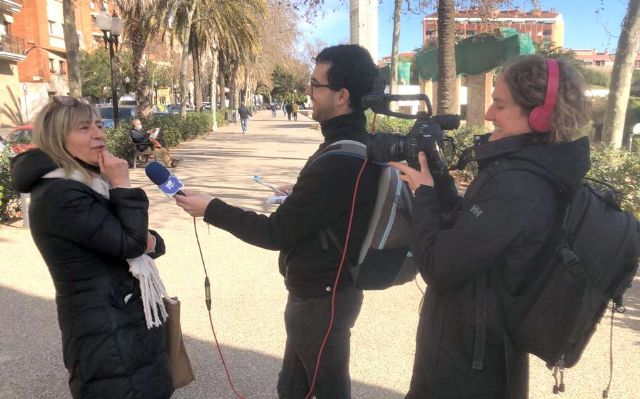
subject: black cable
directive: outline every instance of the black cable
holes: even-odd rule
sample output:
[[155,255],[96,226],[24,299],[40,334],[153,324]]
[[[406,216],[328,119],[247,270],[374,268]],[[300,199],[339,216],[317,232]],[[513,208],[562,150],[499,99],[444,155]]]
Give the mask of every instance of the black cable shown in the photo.
[[608,398],[609,390],[612,382],[613,364],[613,345],[612,341],[613,337],[613,329],[615,310],[616,305],[614,300],[612,304],[611,318],[610,323],[610,333],[609,362],[610,370],[609,381],[607,387],[603,390],[602,397],[604,399]]

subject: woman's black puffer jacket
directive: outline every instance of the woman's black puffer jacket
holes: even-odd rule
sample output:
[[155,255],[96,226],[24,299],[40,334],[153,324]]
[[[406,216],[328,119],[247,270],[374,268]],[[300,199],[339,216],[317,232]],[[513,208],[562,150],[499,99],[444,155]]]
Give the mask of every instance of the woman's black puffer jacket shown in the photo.
[[[143,189],[111,188],[108,200],[86,185],[74,180],[42,178],[45,174],[58,167],[43,152],[36,150],[18,155],[12,165],[12,183],[18,191],[31,193],[30,225],[33,238],[48,267],[55,286],[59,325],[61,330],[64,363],[69,372],[69,385],[73,398],[113,398],[132,399],[169,398],[173,391],[170,368],[164,344],[164,327],[147,330],[138,281],[129,273],[127,259],[142,255],[146,248],[148,224],[148,201]],[[164,253],[164,241],[153,231],[156,238],[156,252],[149,255],[158,256]]]

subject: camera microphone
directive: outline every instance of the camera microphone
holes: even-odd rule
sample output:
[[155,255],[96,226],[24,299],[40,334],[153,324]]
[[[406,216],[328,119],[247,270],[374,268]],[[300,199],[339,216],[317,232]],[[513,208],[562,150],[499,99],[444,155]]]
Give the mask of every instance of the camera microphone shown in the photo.
[[459,128],[460,124],[460,116],[453,114],[439,114],[439,115],[432,116],[436,123],[440,125],[442,129],[447,130],[454,130]]
[[164,166],[158,162],[155,161],[148,164],[145,168],[145,173],[153,183],[157,185],[162,192],[169,197],[172,197],[176,194],[185,195],[180,189],[184,187],[183,183]]

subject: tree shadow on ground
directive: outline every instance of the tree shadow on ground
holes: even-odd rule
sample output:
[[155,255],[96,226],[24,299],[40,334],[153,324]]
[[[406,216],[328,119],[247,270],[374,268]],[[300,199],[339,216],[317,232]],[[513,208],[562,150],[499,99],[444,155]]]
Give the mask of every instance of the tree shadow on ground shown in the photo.
[[[0,337],[0,373],[2,380],[0,387],[0,399],[48,398],[68,399],[67,374],[62,362],[61,344],[54,301],[26,294],[0,285],[0,299],[3,305],[0,315],[3,321],[3,328]],[[221,347],[238,391],[248,399],[264,399],[277,397],[275,385],[281,362],[281,358],[250,350],[226,346]],[[186,387],[179,389],[172,397],[178,399],[223,399],[234,398],[213,342],[185,336],[185,342],[196,376],[196,381]],[[353,382],[354,398],[403,399],[400,393],[377,386]]]

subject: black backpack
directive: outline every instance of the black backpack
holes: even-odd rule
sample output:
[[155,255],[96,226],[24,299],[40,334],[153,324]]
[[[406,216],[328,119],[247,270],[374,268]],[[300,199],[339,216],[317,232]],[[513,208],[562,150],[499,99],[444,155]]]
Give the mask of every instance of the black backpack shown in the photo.
[[[637,273],[640,250],[640,224],[633,215],[620,209],[614,190],[610,189],[600,190],[585,182],[571,199],[563,199],[560,211],[562,215],[554,234],[549,237],[543,248],[538,270],[525,291],[516,296],[510,295],[497,268],[491,270],[491,276],[502,308],[506,331],[517,347],[544,360],[549,368],[554,368],[554,377],[566,367],[571,367],[577,363],[609,304],[613,300],[612,311],[624,312],[622,297]],[[557,378],[553,393],[564,392],[564,383],[557,384]],[[607,388],[603,394],[606,398]]]

